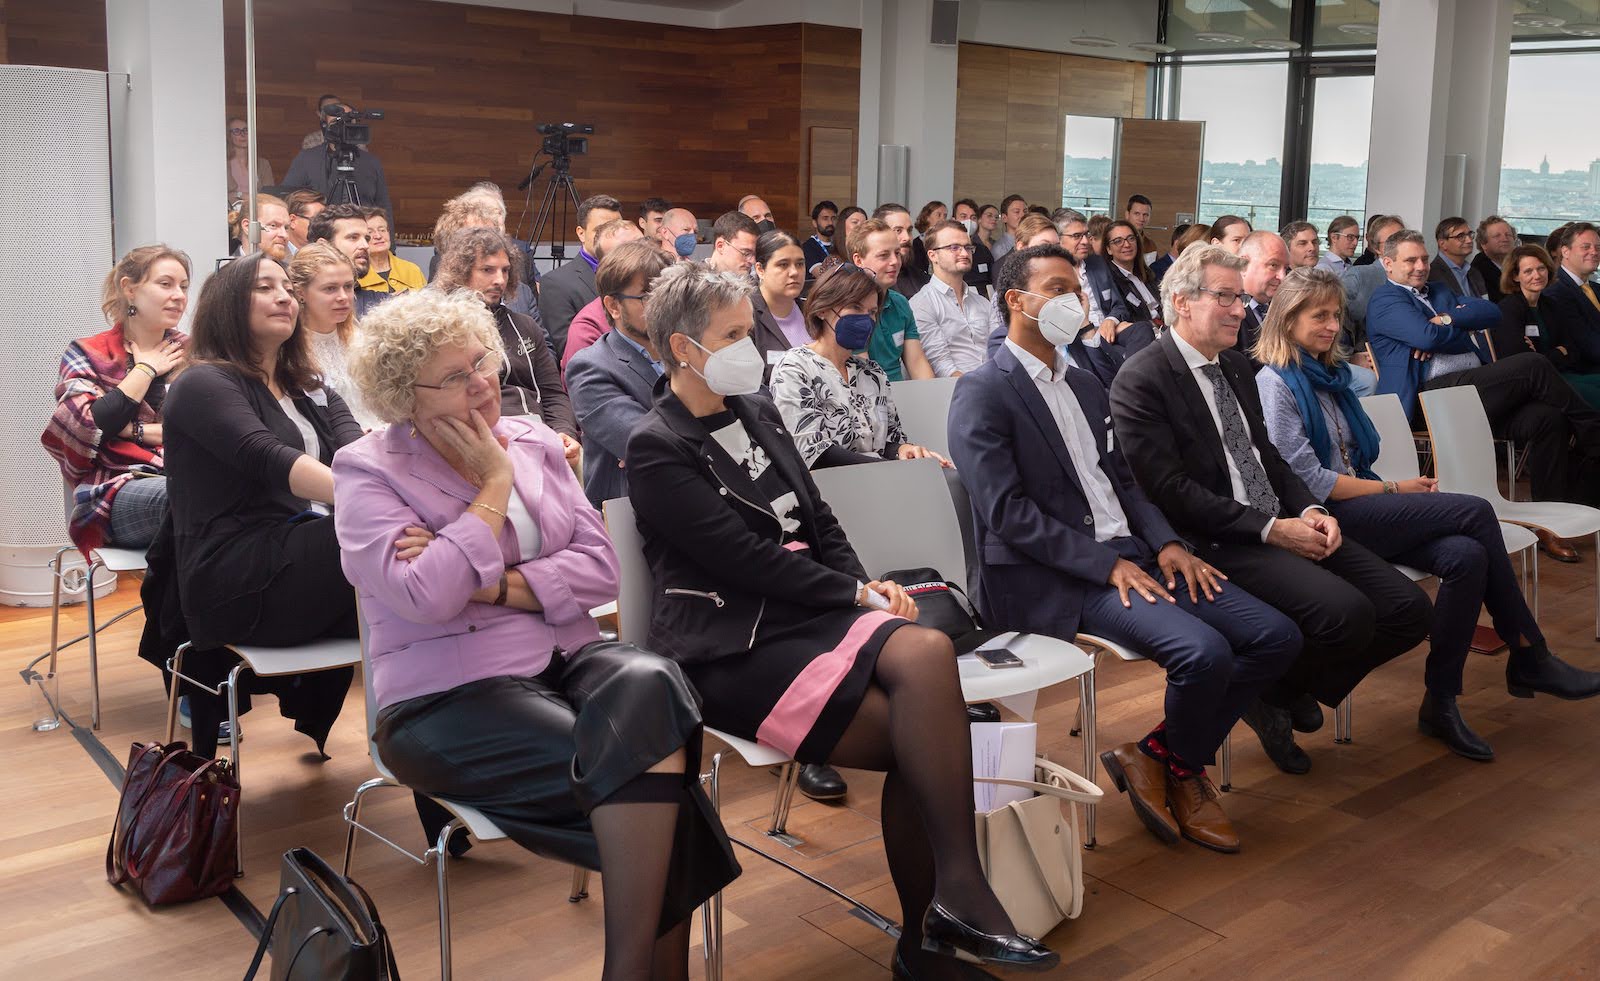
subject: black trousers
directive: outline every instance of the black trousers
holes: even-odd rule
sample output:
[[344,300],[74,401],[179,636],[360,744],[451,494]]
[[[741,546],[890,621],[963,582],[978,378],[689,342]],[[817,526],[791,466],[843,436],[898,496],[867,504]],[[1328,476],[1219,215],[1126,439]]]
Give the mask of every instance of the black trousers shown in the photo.
[[1470,384],[1478,390],[1494,436],[1512,440],[1528,453],[1528,471],[1532,496],[1536,500],[1593,504],[1594,495],[1587,485],[1588,470],[1582,458],[1600,458],[1600,412],[1589,406],[1544,356],[1527,350],[1482,366],[1428,380],[1422,385],[1424,391]]
[[1418,645],[1428,633],[1433,610],[1426,594],[1388,562],[1346,537],[1338,551],[1317,563],[1273,545],[1213,543],[1200,554],[1227,575],[1232,583],[1283,612],[1300,627],[1304,640],[1302,652],[1279,682],[1279,690],[1290,696],[1308,692],[1323,704],[1334,708],[1375,668]]

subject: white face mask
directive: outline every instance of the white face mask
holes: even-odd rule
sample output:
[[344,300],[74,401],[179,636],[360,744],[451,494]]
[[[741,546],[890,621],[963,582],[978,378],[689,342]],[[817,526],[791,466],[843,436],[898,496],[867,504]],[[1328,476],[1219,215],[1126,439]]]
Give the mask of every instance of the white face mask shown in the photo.
[[753,394],[759,390],[762,382],[765,366],[761,353],[751,338],[747,336],[713,352],[691,338],[691,342],[709,355],[703,372],[692,368],[705,382],[711,391],[722,396],[737,396]]
[[977,232],[977,222],[973,219],[964,219],[960,222],[966,230],[969,236],[974,236]]
[[[1037,317],[1032,317],[1039,325],[1041,336],[1053,346],[1065,346],[1076,340],[1087,322],[1087,315],[1077,293],[1065,293],[1049,299],[1041,308]],[[1028,295],[1044,297],[1031,291],[1017,290]]]

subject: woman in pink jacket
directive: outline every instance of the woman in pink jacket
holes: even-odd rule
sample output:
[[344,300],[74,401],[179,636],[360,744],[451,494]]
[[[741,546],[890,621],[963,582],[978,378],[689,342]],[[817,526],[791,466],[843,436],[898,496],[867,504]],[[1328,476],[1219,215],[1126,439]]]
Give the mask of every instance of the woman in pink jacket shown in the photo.
[[334,460],[336,523],[346,574],[357,589],[369,632],[371,679],[379,711],[374,739],[383,761],[408,787],[480,809],[521,846],[604,873],[607,979],[662,977],[653,964],[686,978],[689,913],[739,873],[726,837],[697,784],[701,721],[693,691],[674,663],[625,644],[602,641],[588,610],[617,597],[618,564],[600,516],[587,502],[565,458],[560,437],[534,416],[499,418],[499,372],[505,358],[493,317],[475,294],[426,291],[395,296],[366,317],[350,353],[350,372],[368,405],[389,424],[341,451]]

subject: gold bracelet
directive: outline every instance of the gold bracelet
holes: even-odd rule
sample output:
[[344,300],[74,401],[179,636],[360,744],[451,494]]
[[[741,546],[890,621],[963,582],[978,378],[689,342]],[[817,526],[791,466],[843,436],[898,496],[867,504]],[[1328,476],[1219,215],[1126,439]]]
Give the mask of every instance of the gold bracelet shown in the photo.
[[155,380],[158,376],[158,372],[149,364],[145,362],[139,362],[132,366],[136,369],[141,368],[145,369],[148,373],[151,380]]
[[489,505],[474,501],[469,504],[469,508],[479,508],[499,516],[504,520],[509,520],[506,513]]

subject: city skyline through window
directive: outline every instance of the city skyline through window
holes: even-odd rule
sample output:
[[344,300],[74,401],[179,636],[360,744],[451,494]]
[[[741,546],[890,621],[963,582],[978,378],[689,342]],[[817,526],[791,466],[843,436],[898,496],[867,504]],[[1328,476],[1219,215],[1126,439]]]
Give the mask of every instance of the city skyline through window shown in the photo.
[[1236,214],[1249,220],[1254,228],[1276,230],[1280,227],[1279,210],[1288,64],[1281,62],[1266,64],[1197,65],[1181,68],[1178,119],[1206,122],[1203,146],[1199,221],[1208,223],[1225,214]]

